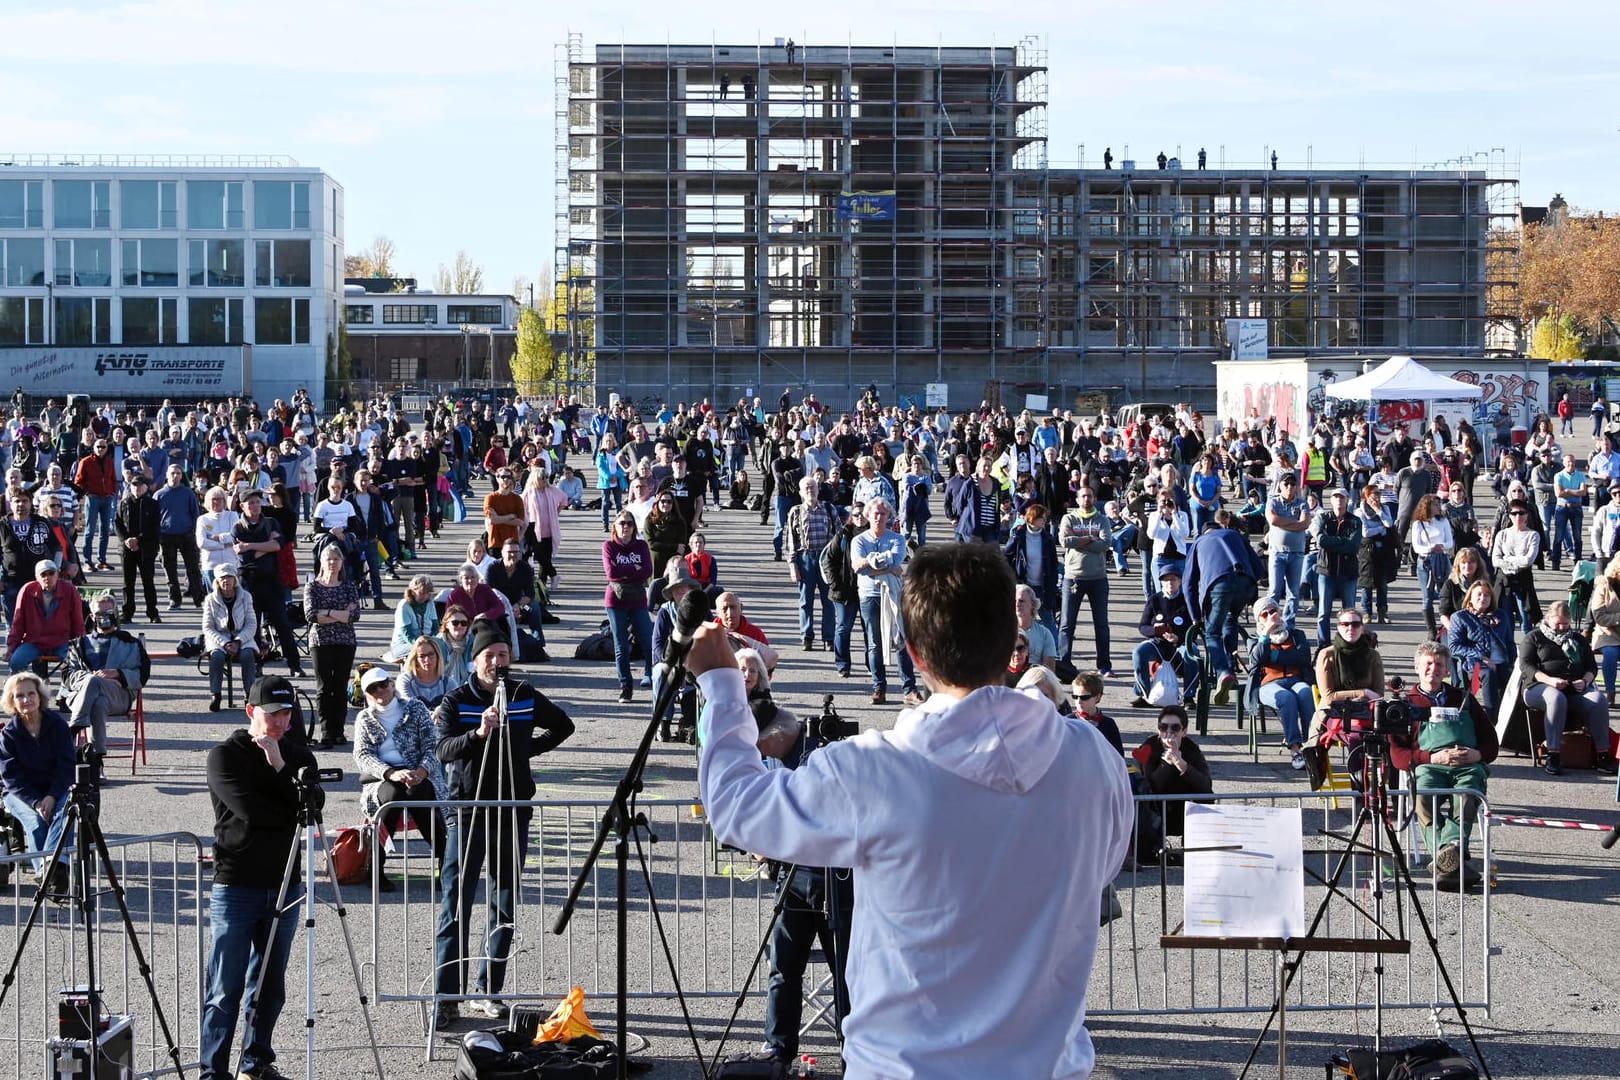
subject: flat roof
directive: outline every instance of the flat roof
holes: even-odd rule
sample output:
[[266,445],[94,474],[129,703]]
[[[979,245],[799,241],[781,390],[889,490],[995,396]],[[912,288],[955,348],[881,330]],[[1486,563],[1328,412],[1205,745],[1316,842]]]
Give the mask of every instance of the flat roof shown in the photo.
[[[842,67],[848,65],[882,65],[929,67],[944,65],[1013,67],[1018,51],[1011,47],[944,47],[821,45],[796,45],[793,66],[798,67]],[[785,49],[772,42],[753,44],[599,44],[595,47],[596,63],[703,64],[750,61],[767,64],[787,64]]]

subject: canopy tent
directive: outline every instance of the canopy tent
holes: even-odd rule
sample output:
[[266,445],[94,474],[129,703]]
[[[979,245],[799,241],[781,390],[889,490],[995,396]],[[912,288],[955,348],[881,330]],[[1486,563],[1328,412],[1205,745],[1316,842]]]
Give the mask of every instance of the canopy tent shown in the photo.
[[1346,382],[1327,385],[1324,389],[1326,397],[1358,401],[1420,401],[1479,399],[1483,393],[1480,387],[1432,372],[1408,356],[1392,356],[1374,369]]

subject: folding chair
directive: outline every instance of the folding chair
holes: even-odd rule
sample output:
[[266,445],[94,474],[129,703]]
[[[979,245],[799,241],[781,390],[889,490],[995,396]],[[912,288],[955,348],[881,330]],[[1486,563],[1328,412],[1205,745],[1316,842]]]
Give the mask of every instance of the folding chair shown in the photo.
[[[224,668],[225,704],[227,709],[235,709],[234,697],[235,675],[237,667],[237,661],[227,658]],[[200,676],[207,679],[210,652],[206,650],[197,657],[197,671]]]
[[[133,776],[137,770],[137,756],[141,765],[148,765],[147,756],[143,689],[137,693],[129,711],[122,715],[133,721],[132,735],[128,743],[128,753],[114,753],[109,751],[106,755],[107,760],[121,759],[128,757],[131,763],[130,770]],[[109,737],[109,748],[114,742]],[[115,718],[109,715],[109,721]]]
[[[818,944],[807,957],[805,977],[802,981],[801,994],[804,1006],[799,1034],[801,1038],[810,1033],[817,1023],[823,1024],[836,1037],[840,1035],[837,1018],[833,971],[827,957]],[[812,986],[809,978],[811,965],[819,965],[825,970]]]

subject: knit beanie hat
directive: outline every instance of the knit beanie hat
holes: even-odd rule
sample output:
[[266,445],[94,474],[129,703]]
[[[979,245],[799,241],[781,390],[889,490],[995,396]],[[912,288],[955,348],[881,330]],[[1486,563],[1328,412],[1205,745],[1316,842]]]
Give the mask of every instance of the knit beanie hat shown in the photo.
[[471,631],[472,641],[471,658],[476,659],[479,654],[494,644],[510,645],[504,626],[488,618],[480,618],[474,621]]

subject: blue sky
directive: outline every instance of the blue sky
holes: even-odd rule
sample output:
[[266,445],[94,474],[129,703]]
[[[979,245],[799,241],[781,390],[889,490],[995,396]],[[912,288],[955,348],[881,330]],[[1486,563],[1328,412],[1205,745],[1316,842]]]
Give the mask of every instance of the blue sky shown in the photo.
[[552,258],[555,48],[572,30],[585,42],[762,44],[789,35],[802,44],[1011,45],[1028,36],[1041,39],[1048,65],[1049,155],[1054,165],[1074,164],[1081,143],[1094,167],[1105,145],[1147,162],[1161,149],[1257,163],[1273,147],[1284,163],[1421,165],[1499,148],[1520,177],[1523,202],[1540,205],[1558,190],[1577,206],[1620,213],[1620,82],[1609,55],[1620,36],[1620,6],[1609,1],[1522,3],[1440,0],[1346,4],[1154,0],[1136,5],[1051,0],[813,5],[773,23],[756,23],[758,7],[733,3],[619,1],[576,6],[511,0],[288,0],[249,4],[226,0],[0,0],[0,152],[280,154],[326,170],[347,189],[347,244],[354,250],[384,232],[396,242],[400,267],[426,280],[462,248],[484,267],[489,287],[505,291],[516,276],[536,278]]

